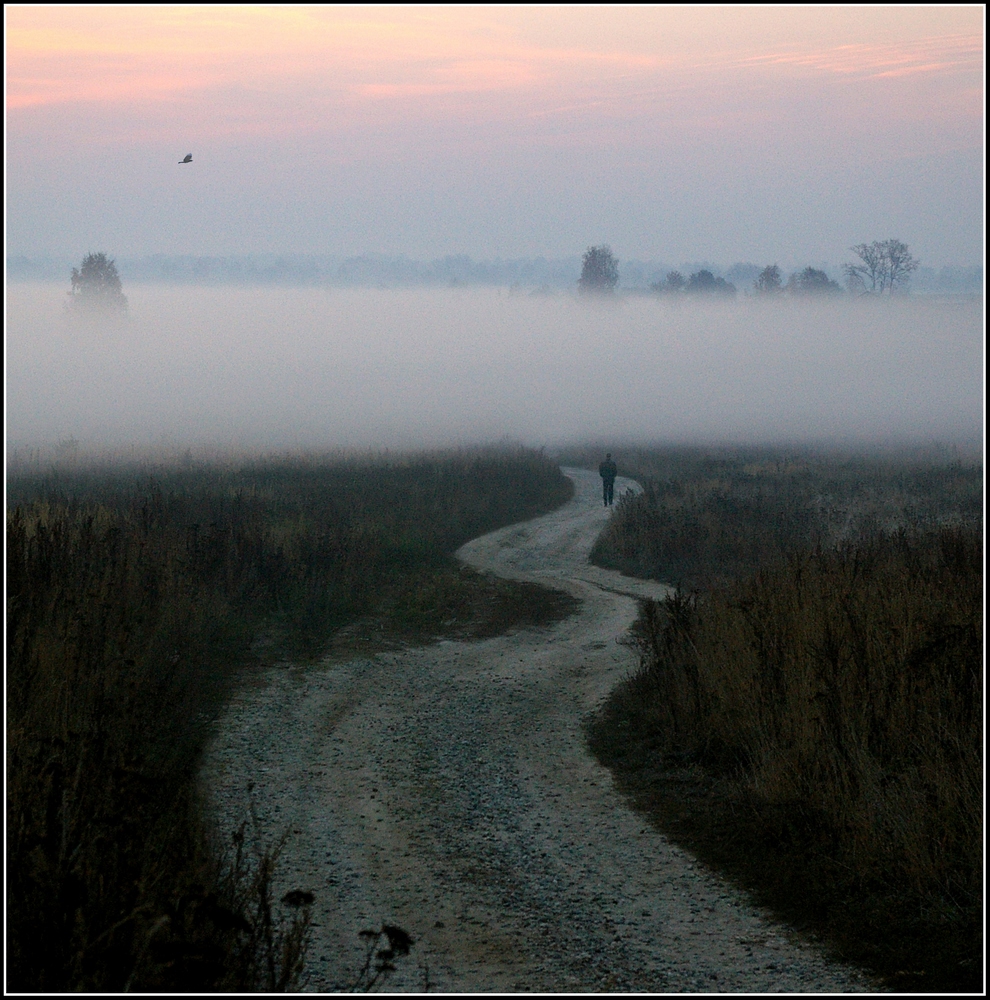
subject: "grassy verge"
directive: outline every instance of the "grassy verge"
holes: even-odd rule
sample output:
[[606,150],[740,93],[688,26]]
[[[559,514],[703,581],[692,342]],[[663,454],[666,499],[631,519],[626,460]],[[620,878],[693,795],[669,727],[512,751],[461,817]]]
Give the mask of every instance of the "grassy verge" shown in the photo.
[[[599,565],[694,590],[728,582],[755,572],[794,553],[822,545],[828,549],[867,534],[951,523],[982,524],[983,476],[982,464],[916,452],[892,452],[884,456],[805,449],[671,447],[651,450],[634,449],[618,454],[620,473],[637,479],[645,488],[641,496],[620,498],[615,516],[593,550],[592,561]],[[578,452],[562,457],[563,464],[590,464],[588,455]]]
[[[685,575],[699,585],[693,593],[646,605],[636,630],[642,666],[612,697],[587,730],[592,747],[640,809],[650,814],[664,831],[722,870],[791,921],[823,937],[843,956],[880,972],[893,988],[927,992],[980,989],[982,980],[982,529],[952,489],[972,497],[968,471],[880,468],[869,492],[848,475],[844,505],[867,523],[825,541],[822,521],[811,520],[818,544],[785,526],[757,537],[750,554],[740,558],[753,514],[750,505],[730,503],[732,488],[722,488],[709,533],[697,533]],[[667,521],[640,516],[658,508],[655,497],[642,500],[637,529],[662,535]],[[915,525],[886,532],[875,522],[878,508]],[[631,536],[619,529],[611,534],[613,558]],[[764,497],[767,508],[794,494],[794,485],[785,479],[781,497]],[[712,488],[692,490],[688,481],[680,492],[710,502]],[[820,470],[817,479],[842,480],[849,469]],[[666,539],[649,535],[654,552],[665,552]],[[904,515],[927,503],[929,517]],[[697,516],[684,504],[679,524]]]
[[471,536],[551,510],[570,496],[570,483],[540,453],[472,452],[386,461],[270,462],[236,468],[160,470],[153,476],[106,469],[8,480],[7,927],[8,988],[27,991],[268,990],[290,987],[297,978],[309,919],[306,893],[271,899],[271,876],[279,845],[253,845],[250,823],[238,832],[227,862],[205,833],[192,788],[197,762],[211,720],[244,664],[325,655],[348,646],[427,640],[439,634],[472,635],[551,620],[571,612],[569,598],[483,578],[456,565],[451,553]]

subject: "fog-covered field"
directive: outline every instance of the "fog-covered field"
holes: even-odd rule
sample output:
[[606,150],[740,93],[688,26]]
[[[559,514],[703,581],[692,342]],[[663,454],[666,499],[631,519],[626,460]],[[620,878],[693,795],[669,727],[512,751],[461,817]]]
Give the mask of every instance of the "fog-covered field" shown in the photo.
[[600,302],[569,296],[515,296],[500,290],[351,290],[125,287],[131,304],[125,321],[97,323],[68,315],[62,286],[14,284],[8,289],[7,376],[8,448],[45,447],[73,438],[83,452],[128,446],[257,449],[368,447],[406,448],[510,439],[540,445],[585,439],[943,441],[979,442],[982,435],[982,302],[874,301],[679,303],[643,297]]

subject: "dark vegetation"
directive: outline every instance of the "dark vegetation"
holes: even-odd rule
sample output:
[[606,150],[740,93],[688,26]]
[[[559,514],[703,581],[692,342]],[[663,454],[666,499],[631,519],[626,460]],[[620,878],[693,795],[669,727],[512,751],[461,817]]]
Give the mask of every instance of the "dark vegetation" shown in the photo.
[[197,758],[227,692],[245,667],[449,635],[481,634],[565,616],[573,604],[567,596],[490,580],[460,568],[451,555],[466,539],[549,510],[569,497],[572,486],[545,456],[523,450],[425,457],[395,461],[263,462],[238,468],[160,469],[152,475],[105,468],[9,478],[7,529],[7,952],[8,988],[24,992],[278,990],[298,984],[312,898],[304,885],[275,902],[271,886],[280,845],[258,844],[249,816],[226,850],[210,840],[195,792]]
[[[360,932],[360,936],[365,943],[366,953],[365,963],[348,992],[372,992],[379,984],[383,984],[392,972],[396,971],[395,961],[409,954],[414,942],[408,932],[394,925],[383,924],[379,930],[367,929]],[[429,992],[429,978],[428,967],[424,965],[424,992]]]
[[860,260],[859,264],[845,266],[848,288],[855,294],[893,294],[907,283],[912,272],[918,269],[920,262],[910,252],[908,246],[896,238],[865,244],[860,244],[850,248]]
[[842,290],[838,283],[828,278],[825,272],[809,266],[799,272],[794,272],[788,282],[787,290],[793,295],[806,296],[841,294]]
[[[861,263],[844,265],[848,292],[855,295],[894,295],[907,289],[911,274],[919,268],[920,262],[912,256],[907,245],[895,238],[851,247]],[[784,285],[779,265],[771,264],[758,271],[752,285],[752,294],[764,298],[784,296],[804,298],[842,294],[842,288],[823,271],[810,266],[794,272]],[[713,297],[732,298],[736,295],[736,286],[704,268],[686,278],[678,271],[667,272],[666,277],[651,284],[650,289],[659,295],[677,297],[687,294]]]
[[717,277],[709,270],[703,269],[692,274],[687,279],[678,271],[670,271],[664,279],[658,281],[650,286],[653,291],[662,295],[675,295],[688,294],[702,296],[725,298],[733,298],[736,294],[736,286],[721,277]]
[[753,283],[753,294],[762,298],[770,298],[783,295],[799,298],[842,294],[842,290],[838,283],[828,277],[824,271],[809,266],[792,274],[784,286],[779,266],[775,264],[766,266],[757,276]]
[[578,289],[583,294],[609,295],[613,293],[619,281],[618,263],[608,245],[588,247],[582,258],[582,272],[578,282]]
[[892,988],[929,993],[982,988],[982,468],[905,454],[885,458],[683,448],[617,455],[621,473],[640,477],[645,493],[623,499],[595,552],[598,563],[681,585],[673,597],[645,605],[635,633],[642,664],[589,725],[590,744],[632,797],[666,831],[797,924],[827,940],[840,954],[878,971]]
[[[645,488],[640,496],[620,498],[616,514],[592,551],[592,562],[636,576],[660,580],[691,591],[743,578],[793,553],[835,545],[872,534],[953,524],[982,525],[983,478],[982,465],[923,454],[892,453],[884,457],[791,450],[671,447],[662,451],[627,450],[617,456],[620,474],[635,477]],[[578,453],[564,462],[585,458]]]
[[83,260],[80,268],[71,268],[71,289],[69,293],[70,308],[78,312],[124,312],[127,308],[127,299],[122,290],[122,284],[114,260],[109,258],[106,253],[88,253]]
[[[145,284],[310,287],[416,287],[485,286],[489,287],[573,289],[582,267],[581,257],[505,259],[480,262],[460,253],[429,261],[376,254],[344,259],[318,254],[264,254],[217,257],[157,254],[140,258],[118,258],[118,266],[126,281]],[[983,266],[951,266],[935,268],[919,266],[911,275],[912,290],[953,295],[980,295],[983,287]],[[61,282],[72,260],[47,256],[33,259],[19,255],[6,259],[8,281]],[[670,270],[668,266],[656,260],[626,259],[621,264],[621,284],[643,290]],[[765,267],[737,261],[724,271],[725,280],[748,288]]]

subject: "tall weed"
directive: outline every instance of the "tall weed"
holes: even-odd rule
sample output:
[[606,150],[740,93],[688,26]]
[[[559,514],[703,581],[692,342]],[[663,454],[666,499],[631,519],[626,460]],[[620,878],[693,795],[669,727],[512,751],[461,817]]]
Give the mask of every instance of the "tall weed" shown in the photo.
[[[645,606],[636,630],[642,667],[613,697],[589,729],[593,747],[664,829],[731,873],[798,923],[819,929],[847,955],[885,972],[893,985],[914,990],[968,989],[978,985],[982,894],[982,466],[944,450],[857,453],[797,448],[665,447],[617,450],[621,473],[641,479],[645,490],[622,498],[591,556],[596,563],[680,586],[667,602]],[[563,459],[587,464],[597,457],[579,450]]]
[[[890,973],[922,967],[929,989],[958,987],[976,975],[982,907],[982,531],[958,527],[882,535],[790,556],[785,562],[723,588],[647,606],[638,628],[642,668],[614,697],[594,736],[600,751],[631,774],[631,755],[640,749],[639,780],[654,783],[654,803],[686,836],[777,904],[824,928],[848,952]],[[621,722],[635,745],[615,748]],[[688,786],[696,788],[692,805],[683,797]]]
[[908,452],[872,455],[805,449],[667,447],[650,450],[634,449],[618,455],[621,473],[638,479],[644,487],[642,494],[620,498],[615,514],[592,550],[593,563],[696,590],[749,575],[792,552],[802,551],[819,544],[829,548],[865,534],[946,524],[981,524],[984,474],[978,462],[964,463],[949,454],[936,461],[930,455]]
[[269,899],[277,848],[259,845],[249,866],[241,848],[226,868],[204,832],[191,788],[202,743],[236,674],[262,648],[272,657],[321,654],[338,627],[382,614],[428,635],[451,612],[423,595],[442,594],[449,605],[470,604],[479,585],[456,570],[451,553],[471,536],[550,510],[570,496],[570,484],[542,454],[517,450],[326,463],[305,460],[260,462],[238,468],[162,469],[139,474],[123,469],[84,469],[8,480],[7,609],[7,952],[9,988],[30,991],[282,989],[294,983],[305,936],[305,905],[279,907]]

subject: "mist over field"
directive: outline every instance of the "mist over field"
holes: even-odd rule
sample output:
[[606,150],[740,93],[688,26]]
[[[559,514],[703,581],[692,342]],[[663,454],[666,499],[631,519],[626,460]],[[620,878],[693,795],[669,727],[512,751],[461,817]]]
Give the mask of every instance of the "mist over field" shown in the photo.
[[982,440],[982,306],[981,302],[875,301],[680,303],[639,296],[601,302],[569,296],[514,296],[502,289],[414,290],[128,287],[129,316],[119,323],[90,321],[66,314],[64,286],[15,284],[8,289],[8,449],[46,448],[72,438],[82,454],[122,448],[294,449],[405,448],[511,440],[538,445],[586,440],[781,441],[958,441],[972,444]]

